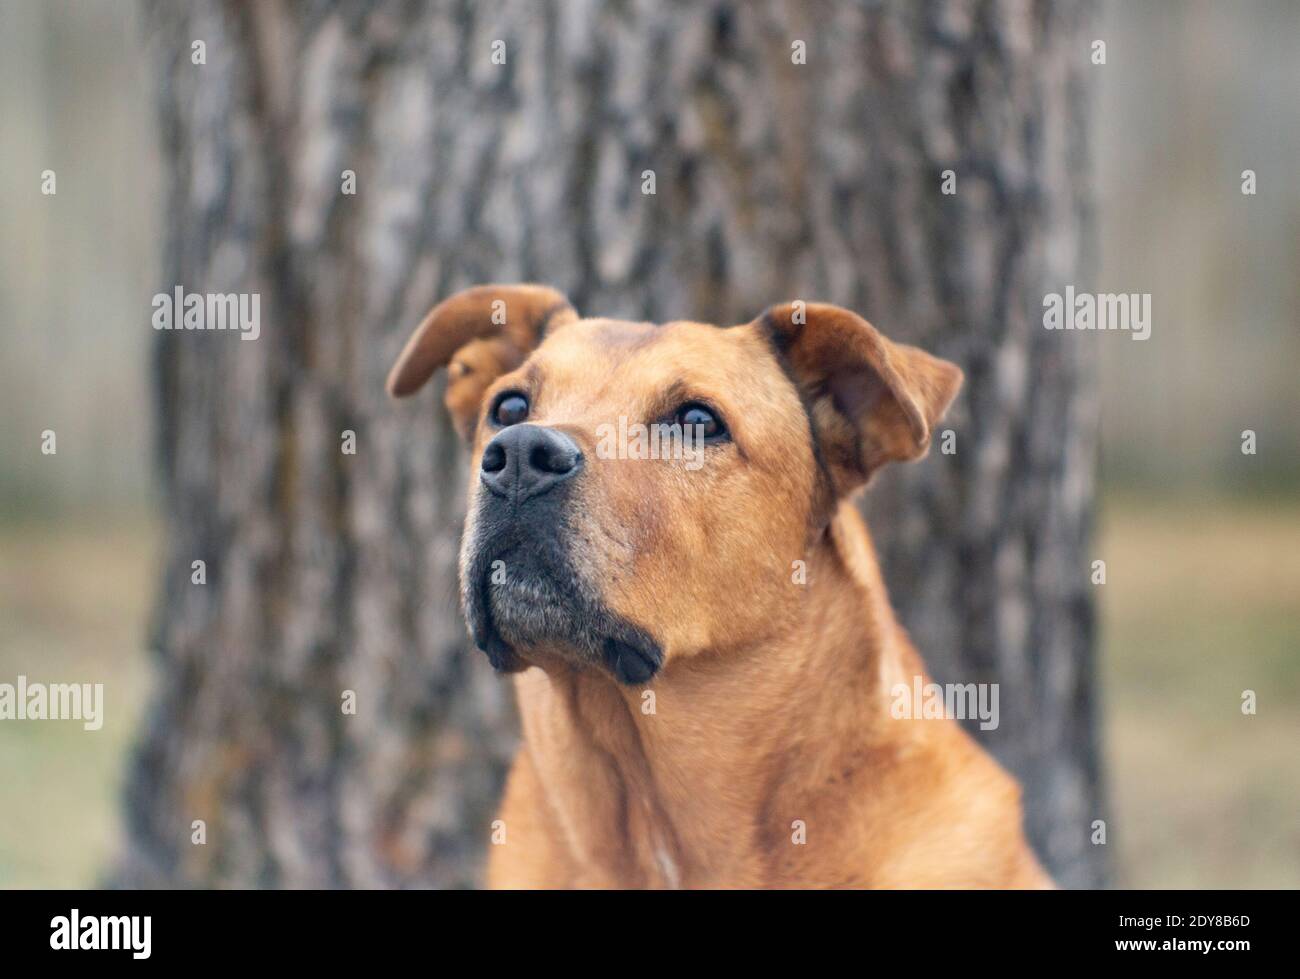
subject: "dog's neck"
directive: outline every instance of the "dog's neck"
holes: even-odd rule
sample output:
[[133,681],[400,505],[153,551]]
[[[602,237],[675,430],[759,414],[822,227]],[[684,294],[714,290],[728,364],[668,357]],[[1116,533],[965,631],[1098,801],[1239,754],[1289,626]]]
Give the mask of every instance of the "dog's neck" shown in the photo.
[[[671,664],[648,688],[626,688],[592,672],[529,670],[518,678],[526,748],[583,878],[576,883],[594,886],[759,886],[771,870],[763,862],[800,832],[799,798],[832,796],[883,742],[889,689],[921,668],[894,622],[868,537],[858,515],[845,504],[810,553],[805,604],[789,630],[749,649],[713,656],[704,654]],[[818,718],[815,744],[804,737],[810,716]]]

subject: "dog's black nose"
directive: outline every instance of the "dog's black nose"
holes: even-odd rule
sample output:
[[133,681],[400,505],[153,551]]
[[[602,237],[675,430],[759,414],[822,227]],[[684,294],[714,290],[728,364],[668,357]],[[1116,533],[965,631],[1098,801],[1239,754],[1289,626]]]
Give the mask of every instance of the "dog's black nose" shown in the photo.
[[570,437],[555,429],[526,424],[511,425],[499,433],[487,445],[482,454],[480,478],[490,491],[519,503],[543,493],[580,471],[584,458],[577,445]]

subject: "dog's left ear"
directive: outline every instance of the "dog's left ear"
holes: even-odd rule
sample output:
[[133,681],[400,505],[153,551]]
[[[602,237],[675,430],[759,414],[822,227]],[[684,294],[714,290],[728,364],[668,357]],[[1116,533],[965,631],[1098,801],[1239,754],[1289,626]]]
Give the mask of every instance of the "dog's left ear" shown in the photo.
[[405,397],[420,389],[439,367],[447,366],[449,378],[444,401],[460,433],[467,437],[472,430],[484,392],[500,374],[516,369],[549,330],[578,319],[578,315],[564,295],[550,287],[528,284],[484,285],[462,290],[435,306],[418,326],[394,364],[387,379],[387,391],[394,397]]
[[890,341],[859,315],[838,306],[818,303],[790,303],[770,308],[751,325],[764,332],[784,360],[810,406],[811,419],[822,458],[831,475],[837,495],[845,495],[865,483],[879,467],[888,462],[918,459],[927,453],[934,426],[940,421],[963,381],[961,369],[916,347]]

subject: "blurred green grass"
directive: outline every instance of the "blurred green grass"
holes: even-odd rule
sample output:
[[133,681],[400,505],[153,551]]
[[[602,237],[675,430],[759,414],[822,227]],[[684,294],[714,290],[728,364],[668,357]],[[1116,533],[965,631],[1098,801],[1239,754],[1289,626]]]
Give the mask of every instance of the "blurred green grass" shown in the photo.
[[[1290,502],[1177,502],[1154,496],[1109,498],[1103,504],[1095,552],[1107,561],[1107,584],[1100,587],[1104,740],[1111,798],[1108,834],[1115,885],[1123,887],[1293,887],[1300,883],[1300,550],[1300,514]],[[151,667],[144,649],[144,627],[153,591],[158,532],[149,517],[134,519],[0,523],[0,681],[11,683],[20,672],[32,679],[105,683],[106,721],[101,732],[85,732],[77,722],[0,723],[0,887],[93,887],[118,845],[121,822],[118,798],[133,734],[146,703]],[[1250,688],[1258,694],[1258,716],[1240,714],[1241,691]]]
[[[1283,500],[1228,504],[1151,498],[1110,500],[1103,508],[1097,553],[1107,561],[1107,584],[1101,587],[1103,727],[1112,796],[1112,818],[1109,829],[1114,883],[1122,887],[1300,887],[1300,574],[1300,511]],[[1242,691],[1256,691],[1257,715],[1242,715]]]
[[150,664],[144,649],[144,631],[153,589],[157,532],[151,520],[143,517],[111,522],[88,518],[0,524],[0,682],[14,683],[20,673],[31,681],[104,683],[104,727],[91,733],[76,721],[3,721],[0,728],[0,887],[95,887],[119,839],[121,819],[118,799],[132,738],[147,700]]

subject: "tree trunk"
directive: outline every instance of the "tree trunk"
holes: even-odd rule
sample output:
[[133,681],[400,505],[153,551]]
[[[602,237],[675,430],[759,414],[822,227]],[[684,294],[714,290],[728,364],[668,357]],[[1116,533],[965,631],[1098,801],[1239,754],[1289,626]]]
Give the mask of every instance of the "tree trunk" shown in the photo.
[[[1087,833],[1100,808],[1092,690],[1092,621],[1086,537],[1092,486],[1094,404],[1082,341],[1038,326],[1043,294],[1079,280],[1086,211],[1083,75],[1087,68],[1086,2],[1020,3],[548,3],[523,0],[498,4],[154,4],[162,137],[170,172],[163,291],[260,294],[261,338],[248,342],[228,333],[159,332],[155,346],[159,446],[169,530],[154,634],[161,679],[128,789],[129,843],[113,881],[127,885],[365,886],[473,884],[477,879],[504,763],[516,743],[509,690],[467,646],[453,591],[465,471],[438,394],[395,405],[383,395],[383,378],[411,328],[439,297],[479,281],[539,280],[568,292],[581,312],[624,317],[742,322],[776,301],[834,301],[863,313],[885,332],[961,363],[969,380],[950,422],[958,451],[881,476],[866,505],[895,603],[939,680],[1000,682],[1001,726],[984,740],[1025,783],[1030,835],[1061,884],[1098,884],[1103,864]],[[193,820],[205,820],[206,844],[192,844]],[[206,561],[206,584],[192,584],[193,561]],[[345,170],[356,172],[356,195],[340,192]],[[345,690],[357,692],[355,716],[340,709]],[[206,64],[191,63],[193,41],[205,41]],[[940,193],[946,169],[956,173],[956,194]],[[356,432],[356,455],[341,451],[344,432]]]

